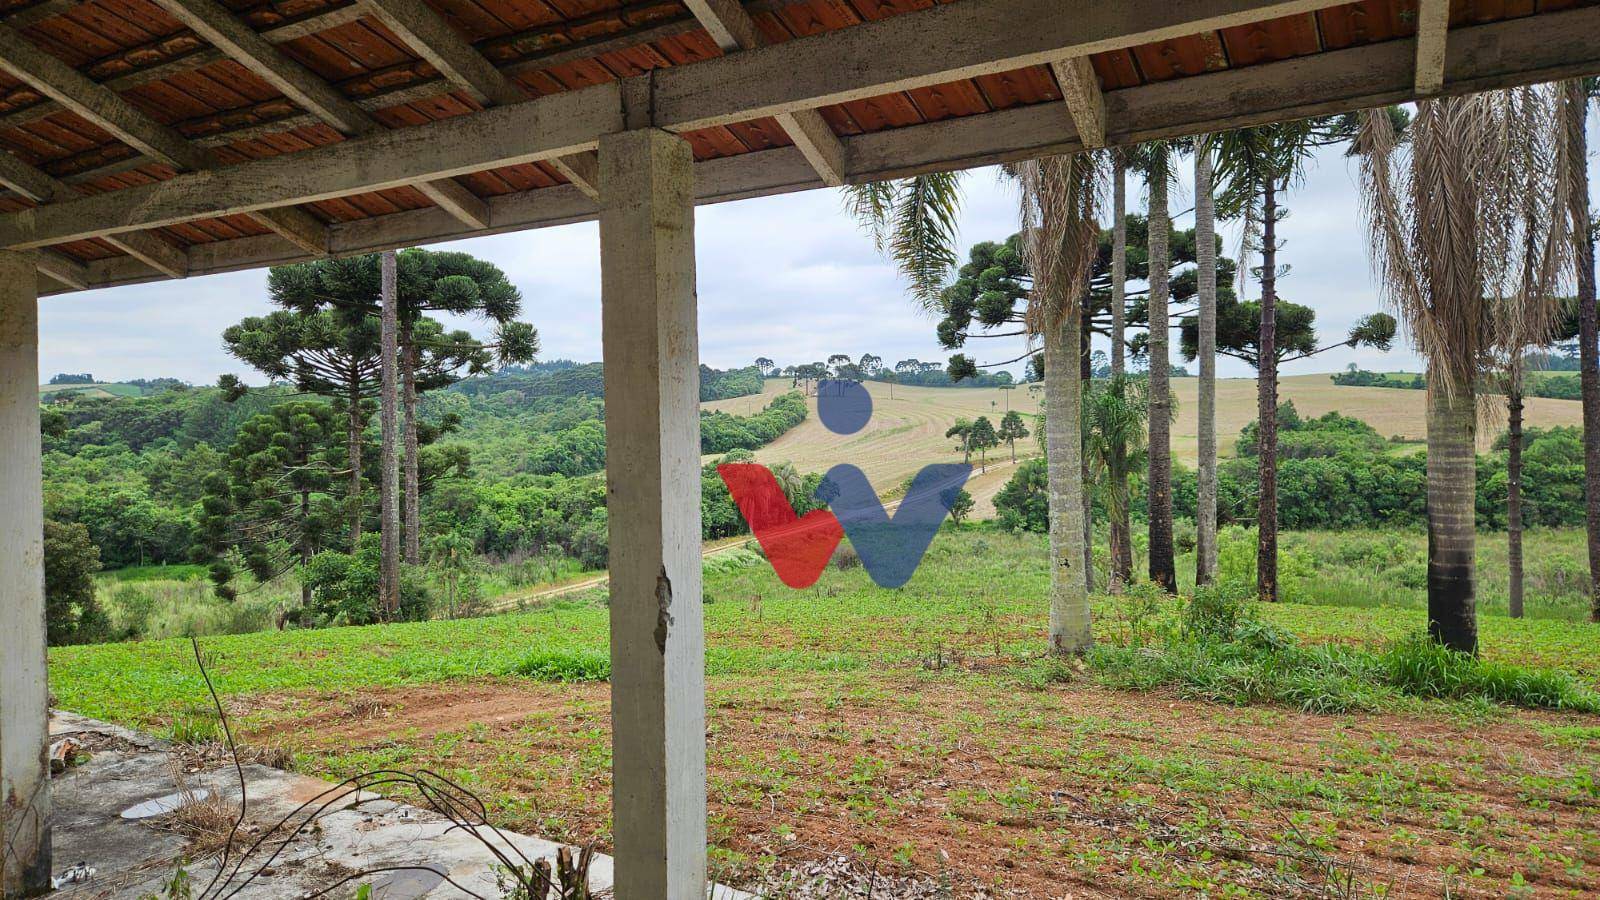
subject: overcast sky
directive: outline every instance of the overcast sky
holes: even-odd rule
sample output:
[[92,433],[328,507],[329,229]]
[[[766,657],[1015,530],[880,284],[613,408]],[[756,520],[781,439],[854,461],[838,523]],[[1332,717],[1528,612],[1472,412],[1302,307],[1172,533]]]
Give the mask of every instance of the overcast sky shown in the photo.
[[[948,355],[934,340],[934,322],[910,303],[893,266],[881,258],[845,210],[839,192],[820,190],[698,208],[696,230],[702,362],[720,368],[746,365],[759,355],[787,364],[872,352],[890,363],[908,357],[944,362]],[[220,332],[245,316],[266,313],[265,270],[48,297],[41,302],[41,373],[90,372],[103,381],[169,376],[207,384],[226,371],[258,383],[261,379],[222,351]],[[1282,223],[1280,260],[1292,270],[1280,283],[1280,297],[1315,308],[1322,343],[1338,339],[1357,318],[1382,308],[1368,272],[1352,165],[1335,149],[1322,155],[1287,201],[1291,215]],[[543,358],[600,359],[599,244],[594,223],[441,244],[489,259],[505,270],[524,296],[524,315],[542,334]],[[1004,239],[1016,230],[1016,195],[990,169],[966,174],[961,244]],[[1337,370],[1352,362],[1368,368],[1420,370],[1420,363],[1402,339],[1391,353],[1341,348],[1285,368],[1285,374]],[[1019,338],[970,341],[968,351],[981,362],[1010,359],[1023,351]],[[1187,172],[1170,203],[1181,227],[1192,227],[1192,172]],[[1223,377],[1253,374],[1244,364],[1225,359],[1218,364]],[[1237,255],[1238,231],[1223,223],[1224,254]],[[1143,209],[1142,187],[1130,178],[1130,208]]]

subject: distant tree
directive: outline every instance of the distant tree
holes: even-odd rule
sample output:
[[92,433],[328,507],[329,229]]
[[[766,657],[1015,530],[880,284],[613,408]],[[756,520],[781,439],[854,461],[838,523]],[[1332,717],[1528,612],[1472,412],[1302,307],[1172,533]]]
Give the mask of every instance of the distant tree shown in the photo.
[[1006,412],[1003,417],[999,428],[996,433],[998,438],[1010,446],[1012,462],[1016,462],[1015,441],[1029,436],[1030,432],[1019,412],[1014,410]]
[[47,637],[49,645],[84,643],[104,639],[109,631],[107,618],[96,602],[94,576],[101,568],[100,552],[92,542],[87,528],[81,523],[69,523],[47,518],[44,524],[44,578]]
[[[363,524],[363,433],[379,388],[380,353],[378,322],[370,317],[351,317],[332,310],[310,312],[283,310],[261,317],[249,317],[223,331],[224,348],[233,356],[276,381],[290,381],[302,392],[333,398],[340,403],[345,416],[348,486],[345,492],[351,546],[359,540]],[[247,388],[233,375],[223,375],[218,384],[226,399],[237,400]],[[269,287],[276,276],[280,269],[269,272]]]
[[1092,468],[1105,486],[1105,499],[1109,524],[1111,565],[1110,588],[1114,594],[1132,581],[1133,571],[1130,513],[1132,503],[1129,482],[1133,475],[1146,464],[1151,406],[1147,379],[1120,374],[1092,384],[1087,392],[1083,408],[1083,421],[1085,452]]
[[979,416],[972,424],[967,441],[969,449],[976,449],[980,454],[980,471],[986,469],[986,451],[999,445],[1000,439],[990,419],[985,416]]
[[964,418],[958,418],[954,424],[946,431],[945,438],[956,438],[957,446],[964,454],[964,462],[970,463],[970,455],[972,448],[970,439],[973,426],[972,422]]
[[61,373],[53,376],[49,381],[49,384],[54,385],[79,384],[91,384],[96,383],[93,375],[85,373],[81,374]]
[[[329,405],[318,401],[290,401],[276,406],[242,426],[227,453],[227,471],[208,478],[198,520],[197,561],[208,562],[218,595],[232,600],[234,571],[226,559],[236,551],[257,581],[265,583],[297,566],[305,566],[328,542],[340,522],[341,503],[336,487],[345,450],[336,415]],[[302,585],[302,602],[310,601],[310,588]]]
[[863,378],[871,378],[883,371],[883,363],[881,357],[870,353],[864,353],[856,364],[858,371]]
[[963,489],[959,489],[946,501],[949,505],[949,516],[953,522],[959,525],[971,514],[975,506],[975,501],[969,492]]
[[[532,362],[540,349],[537,330],[515,319],[521,312],[521,294],[497,265],[461,252],[412,249],[396,253],[400,392],[404,454],[402,479],[406,561],[417,564],[421,558],[418,470],[420,463],[416,402],[421,393],[450,385],[464,376],[487,372],[494,361],[504,364]],[[331,259],[275,268],[269,273],[269,288],[277,305],[306,313],[332,309],[354,320],[376,319],[380,313],[380,253],[344,259]],[[427,315],[436,311],[488,321],[496,328],[490,341],[478,341],[469,332],[429,328]]]

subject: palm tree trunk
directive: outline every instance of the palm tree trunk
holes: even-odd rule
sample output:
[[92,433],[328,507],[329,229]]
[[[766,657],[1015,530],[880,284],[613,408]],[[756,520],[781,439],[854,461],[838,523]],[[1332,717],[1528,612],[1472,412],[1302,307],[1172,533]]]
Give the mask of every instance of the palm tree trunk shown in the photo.
[[1575,191],[1583,206],[1576,211],[1574,260],[1577,270],[1577,299],[1579,311],[1579,347],[1584,448],[1587,543],[1590,575],[1591,620],[1600,623],[1600,316],[1597,312],[1594,236],[1588,225],[1589,212],[1587,199],[1589,190],[1586,149],[1587,98],[1582,96],[1584,85],[1582,78],[1565,84],[1565,90],[1581,93],[1569,107],[1573,115],[1568,123],[1569,139],[1574,145],[1572,174],[1576,182]]
[[399,575],[400,525],[398,505],[399,467],[396,450],[398,399],[397,369],[398,329],[396,283],[396,255],[391,251],[381,255],[381,393],[380,416],[381,440],[381,549],[379,583],[379,606],[385,617],[392,617],[399,607]]
[[1457,386],[1451,391],[1441,385],[1429,387],[1427,490],[1429,545],[1428,586],[1429,634],[1446,646],[1467,653],[1476,653],[1477,629],[1475,602],[1475,441],[1476,409],[1471,385]]
[[419,363],[419,352],[412,342],[407,328],[402,388],[404,447],[403,489],[404,503],[404,562],[414,566],[421,562],[420,527],[419,441],[417,431],[417,411],[416,369]]
[[[1080,476],[1084,537],[1083,544],[1085,585],[1088,592],[1094,592],[1093,531],[1091,477],[1089,454],[1082,452],[1082,434],[1080,428],[1079,437]],[[1092,327],[1090,306],[1085,297],[1080,323],[1080,382],[1078,387],[1080,399],[1080,417],[1082,392],[1092,379],[1091,339]]]
[[363,512],[362,497],[364,488],[363,477],[364,426],[362,412],[362,393],[360,387],[361,378],[358,372],[352,372],[347,399],[348,406],[347,431],[347,459],[350,472],[346,500],[349,508],[350,524],[350,542],[351,552],[355,552],[363,531]]
[[1198,358],[1199,362],[1197,524],[1196,559],[1196,585],[1210,584],[1214,578],[1217,562],[1217,503],[1216,402],[1216,302],[1215,217],[1212,163],[1207,143],[1202,139],[1195,158],[1196,198],[1196,239],[1198,270]]
[[1126,225],[1126,162],[1121,150],[1113,150],[1113,226],[1111,292],[1111,352],[1110,363],[1113,376],[1125,374],[1125,297],[1127,236]]
[[1049,635],[1051,650],[1057,654],[1082,653],[1092,645],[1088,591],[1082,543],[1084,539],[1081,468],[1081,377],[1078,363],[1079,317],[1068,314],[1060,327],[1044,328],[1045,414],[1051,572]]
[[[1113,377],[1125,374],[1127,238],[1126,161],[1121,150],[1113,150],[1113,225],[1111,295],[1111,370]],[[1109,533],[1111,564],[1111,590],[1118,594],[1132,579],[1131,525],[1128,498],[1129,488],[1126,466],[1118,465],[1110,474],[1108,490],[1119,493],[1122,502],[1114,507],[1108,503]],[[1127,448],[1118,448],[1113,454],[1121,457]]]
[[1524,585],[1522,499],[1521,492],[1524,400],[1520,355],[1512,364],[1508,386],[1507,524],[1508,546],[1508,613],[1513,618],[1523,617]]
[[1170,229],[1167,176],[1163,166],[1151,176],[1149,183],[1149,376],[1150,380],[1149,467],[1149,573],[1152,580],[1170,593],[1176,593],[1176,583],[1172,528],[1171,459],[1170,435],[1171,407],[1170,391],[1169,316],[1168,312],[1170,263],[1169,250]]
[[1278,598],[1277,555],[1277,418],[1276,281],[1276,233],[1277,205],[1275,180],[1269,176],[1263,183],[1263,231],[1258,372],[1258,456],[1259,478],[1257,581],[1258,599],[1274,603]]
[[1126,447],[1113,450],[1114,471],[1111,475],[1111,490],[1115,495],[1115,506],[1110,512],[1111,524],[1111,550],[1113,574],[1112,593],[1118,593],[1133,581],[1133,558],[1130,515],[1131,495]]

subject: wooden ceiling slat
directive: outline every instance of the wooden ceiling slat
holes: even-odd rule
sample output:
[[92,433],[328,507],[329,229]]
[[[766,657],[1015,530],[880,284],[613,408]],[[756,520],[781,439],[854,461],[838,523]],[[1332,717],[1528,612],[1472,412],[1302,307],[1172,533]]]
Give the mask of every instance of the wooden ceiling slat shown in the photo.
[[1323,44],[1328,49],[1340,49],[1393,39],[1409,37],[1415,34],[1415,0],[1402,0],[1398,3],[1387,0],[1362,0],[1358,3],[1321,10],[1318,15]]
[[516,31],[472,0],[456,0],[448,3],[429,3],[432,7],[471,41],[486,40],[514,33]]

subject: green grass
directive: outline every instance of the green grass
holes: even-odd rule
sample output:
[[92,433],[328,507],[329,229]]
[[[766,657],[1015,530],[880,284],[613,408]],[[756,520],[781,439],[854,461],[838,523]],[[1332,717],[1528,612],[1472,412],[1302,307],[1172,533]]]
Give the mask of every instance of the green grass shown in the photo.
[[[1048,576],[1041,538],[971,528],[940,533],[916,577],[904,588],[889,591],[872,585],[864,569],[829,570],[815,587],[798,592],[781,586],[768,567],[744,564],[708,568],[705,586],[708,671],[712,676],[792,672],[837,672],[914,667],[951,649],[1023,659],[1041,650]],[[215,660],[214,675],[223,694],[237,695],[390,686],[512,674],[534,654],[605,654],[609,623],[602,590],[591,590],[523,613],[478,619],[214,636],[203,642]],[[64,706],[95,716],[164,730],[177,709],[203,703],[204,693],[186,641],[167,639],[51,650],[52,686]],[[1349,607],[1288,602],[1259,609],[1260,618],[1315,651],[1322,645],[1358,646],[1375,650],[1423,630],[1425,618],[1409,592],[1396,590],[1394,605]],[[1513,620],[1490,613],[1480,617],[1484,660],[1560,671],[1591,687],[1600,684],[1600,627],[1552,618]],[[1126,602],[1099,598],[1096,632],[1103,647],[1131,644]],[[1332,662],[1324,677],[1340,675]]]

